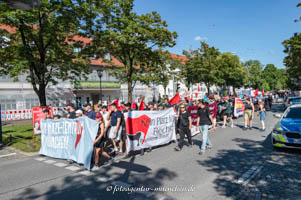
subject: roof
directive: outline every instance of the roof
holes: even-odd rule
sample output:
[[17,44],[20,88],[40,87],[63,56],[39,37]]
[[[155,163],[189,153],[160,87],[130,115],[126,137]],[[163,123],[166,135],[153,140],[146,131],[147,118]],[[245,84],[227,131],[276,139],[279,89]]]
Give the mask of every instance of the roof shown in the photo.
[[188,61],[188,58],[184,56],[172,53],[170,53],[172,59],[176,60],[180,62],[180,64],[186,64],[184,63]]

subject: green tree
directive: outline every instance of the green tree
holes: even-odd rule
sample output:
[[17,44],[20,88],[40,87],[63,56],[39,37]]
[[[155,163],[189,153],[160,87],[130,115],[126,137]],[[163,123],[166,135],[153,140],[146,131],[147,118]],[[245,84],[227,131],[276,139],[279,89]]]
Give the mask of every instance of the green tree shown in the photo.
[[244,63],[245,68],[246,67],[248,71],[249,87],[252,87],[254,89],[262,89],[264,81],[263,82],[262,75],[263,65],[257,60],[250,60]]
[[17,79],[18,75],[25,74],[27,77],[27,81],[31,83],[34,91],[38,95],[41,106],[46,106],[46,88],[48,84],[56,84],[61,80],[76,80],[81,76],[90,72],[88,66],[89,60],[85,50],[77,53],[72,52],[75,47],[79,48],[83,46],[82,41],[74,40],[74,36],[84,35],[79,30],[85,30],[82,24],[84,17],[88,18],[92,17],[88,11],[89,4],[84,2],[73,0],[56,1],[46,0],[41,0],[40,6],[28,11],[17,10],[10,7],[4,3],[0,3],[0,25],[6,25],[6,29],[0,29],[1,36],[7,38],[1,43],[0,54],[1,73],[9,75]]
[[219,66],[219,68],[222,73],[222,78],[224,83],[228,86],[232,86],[233,88],[233,92],[235,95],[235,88],[237,88],[241,87],[245,85],[247,81],[247,73],[248,75],[247,69],[243,67],[238,56],[228,52],[222,54],[217,58],[217,62]]
[[269,84],[270,89],[274,90],[277,82],[278,74],[278,69],[273,65],[275,64],[267,64],[263,70],[262,73],[261,77],[268,83],[266,84]]
[[183,53],[187,58],[188,60],[182,68],[181,71],[181,75],[188,84],[194,84],[203,82],[206,86],[208,91],[208,96],[210,93],[210,87],[215,84],[220,85],[224,82],[221,78],[221,73],[222,73],[219,69],[217,62],[217,58],[220,54],[219,50],[214,47],[210,47],[209,45],[204,42],[201,42],[201,47],[196,50],[187,51],[183,51]]
[[[121,68],[116,69],[116,74],[122,74],[128,86],[128,101],[132,101],[132,92],[134,81],[141,81],[145,80],[145,75],[160,58],[160,52],[153,50],[156,48],[173,47],[175,44],[176,32],[171,32],[167,29],[168,25],[160,16],[157,12],[139,15],[133,11],[134,4],[132,0],[104,0],[99,2],[97,9],[100,13],[100,20],[95,20],[95,26],[92,32],[94,36],[93,45],[95,52],[104,53],[109,53],[116,58],[122,63]],[[101,18],[101,15],[105,16]]]
[[286,40],[282,43],[284,46],[284,52],[288,55],[284,58],[283,62],[286,67],[286,71],[288,76],[287,83],[289,88],[293,90],[297,90],[301,89],[300,83],[299,85],[298,82],[301,76],[301,33],[295,33],[290,39]]

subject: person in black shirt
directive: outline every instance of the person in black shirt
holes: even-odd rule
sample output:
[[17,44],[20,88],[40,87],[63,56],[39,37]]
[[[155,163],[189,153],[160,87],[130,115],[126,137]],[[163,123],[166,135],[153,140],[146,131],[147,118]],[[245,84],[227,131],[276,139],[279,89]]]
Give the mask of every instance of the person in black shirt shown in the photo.
[[184,139],[185,135],[187,136],[190,147],[192,147],[191,130],[192,126],[192,122],[190,113],[186,111],[186,108],[184,104],[181,104],[179,108],[180,108],[180,113],[178,117],[177,126],[178,126],[178,130],[180,137],[178,145],[179,146],[175,148],[176,151],[180,151],[183,147]]
[[75,107],[73,104],[67,104],[67,108],[68,112],[67,118],[71,119],[75,119],[76,118]]
[[213,128],[211,129],[215,130],[216,129],[213,120],[212,115],[211,117],[209,109],[210,108],[206,107],[206,102],[203,100],[202,99],[199,103],[199,107],[197,115],[198,116],[197,121],[197,126],[198,126],[200,131],[203,135],[203,139],[201,148],[201,152],[198,154],[202,155],[206,150],[206,148],[209,149],[213,148],[210,140],[208,136],[208,131],[209,125],[211,125],[212,123]]

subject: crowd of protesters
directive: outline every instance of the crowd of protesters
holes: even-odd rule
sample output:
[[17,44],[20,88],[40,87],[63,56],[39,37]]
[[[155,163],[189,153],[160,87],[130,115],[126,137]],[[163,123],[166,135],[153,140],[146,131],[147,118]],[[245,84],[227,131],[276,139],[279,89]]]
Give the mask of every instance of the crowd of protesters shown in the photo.
[[[216,123],[220,121],[222,122],[221,128],[226,128],[228,121],[230,122],[229,127],[234,128],[233,117],[234,96],[227,96],[221,97],[214,94],[205,99],[202,99],[189,101],[187,98],[179,103],[171,105],[166,98],[163,103],[158,103],[150,102],[142,105],[143,110],[156,111],[161,111],[170,107],[174,107],[176,111],[176,132],[179,136],[178,146],[174,149],[177,151],[181,151],[184,145],[184,139],[186,135],[190,148],[193,144],[192,139],[192,131],[198,132],[202,133],[202,143],[200,155],[204,154],[207,150],[212,148],[212,144],[209,138],[209,131],[215,131],[218,124]],[[138,110],[137,104],[133,103],[127,103],[121,102],[120,106],[115,103],[109,104],[109,107],[105,105],[98,105],[98,109],[94,110],[91,104],[87,103],[82,108],[78,109],[72,104],[65,105],[68,113],[66,117],[72,119],[85,116],[99,123],[99,128],[94,143],[94,166],[98,167],[101,156],[105,158],[110,162],[114,161],[113,155],[120,155],[127,159],[130,155],[127,151],[127,138],[125,125],[124,114],[133,110]],[[244,125],[243,130],[252,129],[255,111],[258,110],[262,127],[260,130],[265,132],[265,126],[266,110],[271,109],[271,105],[273,100],[272,95],[255,98],[246,96],[243,96],[244,112]],[[47,119],[51,118],[47,109],[43,111]],[[108,144],[112,145],[113,153],[109,152]],[[60,115],[54,115],[52,119],[59,119]]]

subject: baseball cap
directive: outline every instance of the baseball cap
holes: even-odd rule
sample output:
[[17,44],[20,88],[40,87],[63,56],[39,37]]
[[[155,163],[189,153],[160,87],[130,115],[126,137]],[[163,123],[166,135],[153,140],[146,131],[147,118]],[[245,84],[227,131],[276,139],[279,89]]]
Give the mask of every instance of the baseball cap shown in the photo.
[[83,111],[79,109],[78,111],[77,109],[75,113],[78,114],[83,114]]
[[47,109],[45,109],[41,112],[45,113],[49,113],[49,110]]
[[102,118],[102,117],[101,113],[96,113],[96,118]]
[[82,106],[85,107],[90,106],[91,108],[91,104],[89,103],[87,103]]
[[69,106],[73,108],[75,108],[74,104],[70,103],[65,105],[67,106],[65,107]]

